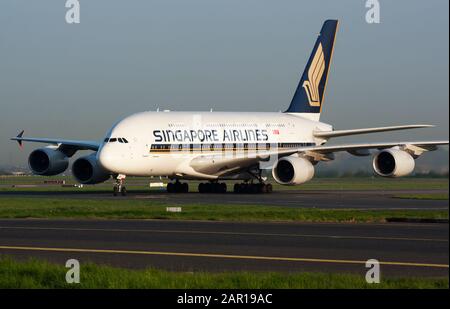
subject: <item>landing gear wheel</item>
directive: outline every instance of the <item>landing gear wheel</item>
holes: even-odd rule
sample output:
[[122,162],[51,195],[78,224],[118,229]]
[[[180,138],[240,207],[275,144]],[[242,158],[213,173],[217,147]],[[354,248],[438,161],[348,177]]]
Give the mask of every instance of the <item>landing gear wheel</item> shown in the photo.
[[226,183],[210,182],[206,183],[200,183],[198,187],[198,192],[201,193],[226,193],[227,191],[227,187]]
[[175,181],[174,188],[174,192],[177,193],[181,192],[181,183],[177,181],[176,183]]
[[127,192],[126,187],[122,187],[121,190],[121,194],[122,196],[126,196],[127,194]]
[[265,193],[265,187],[264,183],[260,183],[256,184],[257,193]]
[[246,194],[266,193],[270,193],[274,190],[273,189],[271,184],[258,183],[256,184],[251,183],[235,183],[233,192],[237,194],[241,193]]
[[113,191],[113,196],[118,196],[120,194],[122,196],[126,196],[127,194],[127,192],[126,187],[116,186],[114,186]]
[[174,183],[168,183],[167,186],[167,192],[170,193],[188,193],[189,191],[189,187],[188,183],[181,183],[177,181]]

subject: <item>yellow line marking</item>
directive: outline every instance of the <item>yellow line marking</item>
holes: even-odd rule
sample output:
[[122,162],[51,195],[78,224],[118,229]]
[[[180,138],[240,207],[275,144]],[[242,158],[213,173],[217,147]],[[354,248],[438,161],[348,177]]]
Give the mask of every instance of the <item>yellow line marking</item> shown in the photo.
[[[99,253],[121,254],[142,255],[167,256],[188,257],[218,258],[227,259],[263,260],[268,261],[308,262],[344,264],[366,264],[366,261],[356,260],[319,259],[313,258],[276,257],[256,256],[237,255],[219,254],[197,253],[192,253],[149,251],[125,250],[97,249],[60,248],[38,247],[10,246],[0,246],[0,250],[13,250],[36,251],[58,252]],[[449,268],[449,264],[435,264],[425,263],[403,262],[380,261],[380,265],[419,267],[444,268]]]
[[10,227],[0,226],[0,230],[10,229],[23,230],[46,230],[69,231],[76,231],[87,232],[91,231],[104,232],[147,233],[163,233],[174,234],[178,233],[183,234],[195,234],[218,235],[247,236],[265,236],[284,237],[307,238],[320,238],[343,239],[381,240],[406,241],[446,242],[448,243],[449,239],[414,238],[400,237],[387,237],[365,236],[356,236],[334,235],[301,234],[266,233],[238,232],[205,231],[187,230],[169,230],[147,229],[139,229],[135,230],[127,229],[110,229],[88,228],[69,228],[47,227],[22,227],[18,226],[14,227]]

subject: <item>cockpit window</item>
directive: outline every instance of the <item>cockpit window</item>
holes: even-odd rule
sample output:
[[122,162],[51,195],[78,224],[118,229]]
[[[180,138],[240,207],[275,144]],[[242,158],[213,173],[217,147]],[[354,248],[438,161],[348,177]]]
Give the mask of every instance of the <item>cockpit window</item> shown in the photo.
[[121,143],[128,143],[128,140],[124,138],[105,138],[104,141],[106,143],[111,143],[119,141],[117,142]]

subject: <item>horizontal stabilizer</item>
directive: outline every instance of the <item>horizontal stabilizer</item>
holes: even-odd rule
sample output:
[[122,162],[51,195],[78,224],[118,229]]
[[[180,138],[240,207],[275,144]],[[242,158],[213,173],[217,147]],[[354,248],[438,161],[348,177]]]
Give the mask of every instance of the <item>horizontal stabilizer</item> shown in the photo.
[[314,131],[313,134],[315,137],[324,138],[329,138],[346,136],[363,134],[372,133],[376,133],[390,131],[404,130],[411,129],[422,128],[426,128],[435,127],[432,125],[416,124],[418,125],[413,125],[391,126],[386,127],[368,128],[358,129],[344,130],[322,131]]

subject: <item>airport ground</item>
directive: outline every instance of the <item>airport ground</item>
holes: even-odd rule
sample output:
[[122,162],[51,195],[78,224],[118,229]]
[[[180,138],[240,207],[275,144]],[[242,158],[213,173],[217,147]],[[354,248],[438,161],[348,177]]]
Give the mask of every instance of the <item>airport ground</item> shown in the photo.
[[[317,179],[303,186],[291,188],[275,186],[273,194],[201,194],[192,192],[185,194],[168,194],[157,188],[150,189],[144,179],[129,179],[127,185],[129,193],[126,197],[113,197],[111,183],[91,187],[77,188],[54,183],[43,183],[42,177],[0,177],[0,226],[0,273],[5,280],[0,280],[0,287],[64,287],[64,283],[43,280],[64,272],[64,262],[69,258],[78,258],[87,271],[84,287],[290,287],[294,288],[315,287],[375,287],[365,284],[365,260],[378,259],[381,263],[383,282],[378,287],[448,287],[448,178],[438,179],[412,178],[389,180],[377,178]],[[181,207],[181,212],[167,212],[167,207]],[[6,275],[5,268],[16,270],[15,276]],[[71,185],[71,179],[53,178]],[[98,275],[108,273],[109,279]],[[29,262],[30,257],[38,260]]]

